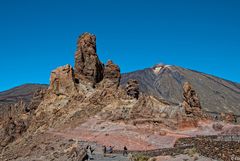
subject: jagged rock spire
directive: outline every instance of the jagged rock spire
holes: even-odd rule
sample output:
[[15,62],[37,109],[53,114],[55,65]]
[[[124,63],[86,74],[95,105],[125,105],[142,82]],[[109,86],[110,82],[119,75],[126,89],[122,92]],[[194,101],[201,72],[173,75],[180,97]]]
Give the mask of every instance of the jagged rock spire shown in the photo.
[[94,85],[99,82],[103,79],[103,73],[104,69],[103,65],[100,61],[96,53],[96,36],[89,33],[83,33],[79,38],[77,44],[77,50],[75,54],[75,67],[74,65],[75,71],[75,77],[76,81],[81,81],[79,80],[85,81]]
[[119,86],[121,76],[120,71],[120,70],[119,66],[115,64],[110,60],[109,59],[104,69],[104,79],[108,79],[112,81],[112,82],[118,86]]
[[129,95],[131,97],[138,99],[139,97],[140,92],[139,91],[139,84],[137,80],[129,79],[131,80],[128,80],[125,90],[126,90],[128,96]]
[[196,116],[200,116],[201,114],[201,106],[199,98],[197,95],[195,90],[193,90],[191,84],[189,82],[185,82],[183,86],[184,93],[183,94],[184,97],[183,106],[185,109],[186,114],[192,114]]

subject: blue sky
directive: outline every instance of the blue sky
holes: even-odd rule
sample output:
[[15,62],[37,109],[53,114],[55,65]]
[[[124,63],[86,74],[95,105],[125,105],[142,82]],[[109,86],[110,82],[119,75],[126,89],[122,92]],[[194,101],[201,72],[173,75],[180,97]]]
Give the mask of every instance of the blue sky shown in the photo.
[[121,67],[121,72],[128,72],[153,66],[154,64],[161,63],[176,65],[215,75],[236,82],[240,82],[240,0],[119,0],[20,0],[0,0],[0,52],[1,56],[0,63],[1,72],[0,77],[0,91],[25,83],[49,83],[50,71],[57,67],[67,64],[73,64],[77,37],[84,32],[91,32],[97,36],[97,51],[99,56],[104,63],[110,58]]

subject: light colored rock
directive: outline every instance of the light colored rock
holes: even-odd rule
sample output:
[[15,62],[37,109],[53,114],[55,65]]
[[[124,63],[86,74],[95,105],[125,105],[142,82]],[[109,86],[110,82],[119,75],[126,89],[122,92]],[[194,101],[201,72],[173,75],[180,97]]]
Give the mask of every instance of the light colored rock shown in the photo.
[[66,65],[61,67],[60,67],[53,71],[52,70],[50,81],[50,85],[48,91],[51,93],[58,95],[65,95],[69,96],[72,94],[77,92],[77,90],[75,86],[74,79],[74,73],[72,68],[70,65]]

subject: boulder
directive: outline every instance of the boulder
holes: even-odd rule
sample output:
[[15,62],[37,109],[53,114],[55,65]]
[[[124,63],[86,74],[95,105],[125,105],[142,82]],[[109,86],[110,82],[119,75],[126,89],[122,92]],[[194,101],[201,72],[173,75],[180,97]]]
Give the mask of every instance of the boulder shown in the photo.
[[218,123],[214,123],[212,126],[212,128],[216,131],[221,131],[222,130],[224,126],[222,124]]
[[92,85],[95,86],[96,83],[100,82],[103,78],[103,73],[104,69],[103,65],[100,61],[97,54],[96,53],[96,36],[89,33],[83,33],[79,38],[77,44],[77,50],[75,54],[75,67],[74,65],[75,71],[75,82],[83,81]]

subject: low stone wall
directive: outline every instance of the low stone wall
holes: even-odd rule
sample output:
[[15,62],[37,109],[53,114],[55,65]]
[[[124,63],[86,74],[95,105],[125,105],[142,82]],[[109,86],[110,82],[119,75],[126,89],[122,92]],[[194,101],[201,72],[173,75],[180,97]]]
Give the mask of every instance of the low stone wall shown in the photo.
[[200,136],[193,138],[181,138],[177,140],[174,146],[177,147],[185,145],[192,145],[195,149],[196,147],[197,152],[201,155],[215,159],[220,159],[226,161],[236,160],[240,160],[240,136],[238,135],[226,135],[220,136],[215,135],[211,136]]
[[[195,148],[197,153],[201,154],[200,155],[215,159],[218,159],[226,161],[231,161],[240,160],[240,136],[238,135],[219,135],[221,136],[215,135],[211,135],[213,136],[201,136],[185,138],[181,138],[177,140],[173,148],[168,148],[152,150],[142,151],[128,151],[128,153],[145,155],[151,157],[169,155],[173,156],[186,153],[186,150],[189,149]],[[124,152],[121,150],[115,150],[114,153],[120,154]]]
[[[129,150],[128,153],[137,154],[145,155],[151,157],[161,156],[165,155],[169,155],[173,156],[176,155],[183,154],[186,149],[190,149],[194,147],[191,145],[187,145],[189,146],[182,146],[171,148],[155,149],[155,150],[139,151],[133,151]],[[117,153],[120,154],[124,152],[121,150],[115,150],[114,153]]]
[[240,143],[232,141],[223,141],[205,140],[200,140],[202,141],[194,145],[194,147],[196,147],[198,153],[204,156],[209,157],[215,159],[221,159],[225,161],[232,160],[236,160],[231,158],[237,158],[238,157],[240,161]]

